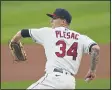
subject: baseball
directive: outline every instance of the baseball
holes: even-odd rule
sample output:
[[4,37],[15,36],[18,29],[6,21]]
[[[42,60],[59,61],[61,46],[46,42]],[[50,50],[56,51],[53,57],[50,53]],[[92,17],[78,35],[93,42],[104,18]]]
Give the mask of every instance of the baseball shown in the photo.
[[88,82],[90,81],[90,78],[86,78],[85,81]]

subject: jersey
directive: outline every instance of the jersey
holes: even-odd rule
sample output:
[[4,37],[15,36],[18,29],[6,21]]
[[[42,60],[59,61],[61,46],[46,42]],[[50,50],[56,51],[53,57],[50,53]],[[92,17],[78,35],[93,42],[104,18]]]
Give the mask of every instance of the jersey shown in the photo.
[[83,35],[77,32],[64,27],[58,27],[53,29],[48,27],[43,27],[45,28],[35,29],[29,29],[29,31],[30,35],[35,42],[40,44],[43,45],[43,46],[45,50],[45,54],[47,59],[45,69],[45,71],[49,73],[50,72],[51,72],[53,68],[60,68],[65,70],[75,75],[76,74],[77,74],[80,64],[83,53],[88,53],[89,55],[89,50],[91,45],[94,44],[96,44],[97,43],[88,37],[89,36]]

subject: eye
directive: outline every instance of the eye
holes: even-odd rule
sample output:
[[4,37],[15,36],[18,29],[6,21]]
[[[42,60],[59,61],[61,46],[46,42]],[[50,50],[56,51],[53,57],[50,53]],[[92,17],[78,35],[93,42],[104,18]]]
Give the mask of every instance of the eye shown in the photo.
[[53,17],[53,19],[58,19],[55,17]]
[[59,18],[57,17],[53,17],[54,20]]

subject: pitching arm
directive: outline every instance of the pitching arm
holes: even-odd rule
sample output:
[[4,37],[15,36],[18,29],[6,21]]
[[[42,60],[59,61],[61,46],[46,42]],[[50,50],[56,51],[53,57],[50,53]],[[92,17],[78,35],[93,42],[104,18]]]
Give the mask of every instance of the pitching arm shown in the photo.
[[89,54],[91,59],[90,60],[90,67],[88,72],[86,76],[85,75],[85,80],[89,81],[93,80],[96,76],[96,69],[98,64],[99,58],[99,56],[100,48],[97,43],[87,36],[83,35],[82,36],[82,40],[84,41],[83,46],[84,46],[83,49],[84,53],[88,53]]
[[96,70],[99,59],[100,47],[97,45],[95,45],[91,47],[90,52],[91,60],[90,65],[90,69],[87,74],[85,78],[85,81],[89,82],[95,78],[96,76]]
[[100,48],[98,45],[94,45],[91,49],[91,50],[90,54],[91,58],[90,71],[95,72],[96,70],[97,64],[99,60],[99,56]]

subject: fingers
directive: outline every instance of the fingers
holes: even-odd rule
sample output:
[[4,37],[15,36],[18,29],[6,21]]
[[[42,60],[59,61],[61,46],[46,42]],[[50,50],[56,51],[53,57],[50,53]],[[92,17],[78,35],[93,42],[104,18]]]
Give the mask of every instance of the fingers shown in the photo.
[[85,80],[87,78],[91,78],[91,74],[90,73],[86,73],[88,74],[85,76]]
[[90,78],[86,78],[85,80],[88,84],[91,80]]
[[96,73],[95,72],[91,72],[89,71],[85,77],[86,78],[95,78],[96,77]]
[[85,77],[85,81],[88,83],[96,77],[96,74],[94,73],[89,73],[91,72],[87,73],[87,75]]
[[90,76],[86,76],[85,79],[87,78],[91,79],[91,80],[95,78],[95,76],[93,75],[88,75]]
[[93,81],[93,78],[85,78],[85,80],[88,84],[92,79]]

